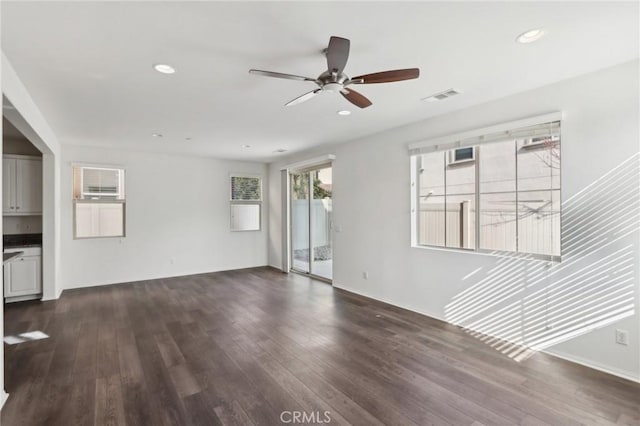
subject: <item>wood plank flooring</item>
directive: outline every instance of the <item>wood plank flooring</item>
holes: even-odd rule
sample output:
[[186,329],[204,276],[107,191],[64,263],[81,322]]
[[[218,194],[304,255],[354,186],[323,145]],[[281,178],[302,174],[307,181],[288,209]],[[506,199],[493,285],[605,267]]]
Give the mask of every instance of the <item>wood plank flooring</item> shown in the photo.
[[267,268],[241,270],[67,291],[56,301],[13,304],[5,307],[5,335],[40,330],[52,337],[6,347],[6,389],[11,395],[2,412],[2,426],[139,425],[273,425],[298,419],[290,424],[319,423],[366,425],[577,425],[640,424],[640,385],[539,353],[519,364],[455,326],[336,289],[324,283]]

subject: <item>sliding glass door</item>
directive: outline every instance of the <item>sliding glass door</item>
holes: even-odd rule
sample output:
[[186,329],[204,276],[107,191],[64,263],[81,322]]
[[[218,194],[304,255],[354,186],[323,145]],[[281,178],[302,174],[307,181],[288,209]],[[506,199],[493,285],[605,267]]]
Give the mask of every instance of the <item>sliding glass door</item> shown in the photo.
[[291,200],[290,204],[291,212],[291,249],[292,269],[299,272],[311,273],[309,256],[310,240],[310,234],[309,229],[310,225],[309,204],[309,173],[292,173],[290,178],[291,186]]
[[312,274],[331,280],[332,278],[332,234],[331,230],[332,220],[332,167],[324,167],[326,168],[317,169],[310,172],[310,181],[312,185],[310,204],[311,245],[313,249],[311,256]]
[[310,170],[290,174],[291,190],[290,208],[291,212],[291,248],[292,270],[331,280],[332,276],[332,235],[331,231],[332,217],[332,166],[323,166]]

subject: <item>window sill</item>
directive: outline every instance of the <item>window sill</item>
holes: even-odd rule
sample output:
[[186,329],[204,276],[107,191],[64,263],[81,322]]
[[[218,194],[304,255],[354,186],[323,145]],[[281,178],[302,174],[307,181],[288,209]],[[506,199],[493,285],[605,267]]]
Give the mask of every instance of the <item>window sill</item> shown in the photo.
[[440,251],[452,253],[467,254],[483,256],[516,259],[527,261],[545,262],[556,263],[561,263],[561,256],[548,255],[524,253],[505,252],[489,250],[479,250],[459,248],[442,247],[438,246],[420,245],[412,244],[411,248],[433,251]]
[[88,236],[78,237],[74,236],[72,240],[86,240],[107,239],[122,239],[126,238],[126,235],[110,235],[106,236]]

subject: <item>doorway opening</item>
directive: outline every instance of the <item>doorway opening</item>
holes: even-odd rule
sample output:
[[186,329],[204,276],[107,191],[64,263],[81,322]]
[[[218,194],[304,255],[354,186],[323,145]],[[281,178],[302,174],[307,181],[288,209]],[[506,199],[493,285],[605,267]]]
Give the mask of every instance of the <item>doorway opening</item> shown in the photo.
[[290,172],[290,230],[291,242],[290,247],[291,271],[304,274],[330,282],[333,277],[332,211],[332,168],[331,163],[300,171]]

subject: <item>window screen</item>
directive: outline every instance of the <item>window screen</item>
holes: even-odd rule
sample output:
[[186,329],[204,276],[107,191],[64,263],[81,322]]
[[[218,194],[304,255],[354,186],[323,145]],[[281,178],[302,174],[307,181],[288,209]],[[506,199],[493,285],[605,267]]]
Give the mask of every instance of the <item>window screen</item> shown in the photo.
[[231,176],[231,200],[242,201],[259,201],[262,199],[261,188],[261,178],[257,177],[235,176]]

